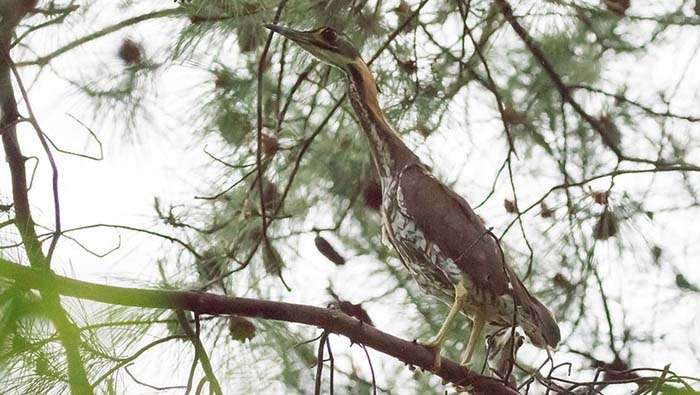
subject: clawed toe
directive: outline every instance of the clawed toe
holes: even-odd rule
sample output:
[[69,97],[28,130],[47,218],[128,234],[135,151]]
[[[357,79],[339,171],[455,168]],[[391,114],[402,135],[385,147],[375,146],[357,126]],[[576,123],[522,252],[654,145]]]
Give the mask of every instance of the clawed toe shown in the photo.
[[439,348],[440,344],[439,339],[433,339],[426,341],[415,339],[414,342],[426,348],[432,349],[434,350]]
[[471,371],[471,361],[461,361],[459,365],[462,368],[468,371]]
[[459,366],[467,370],[471,370],[472,360],[472,352],[469,350],[465,350],[460,361]]
[[436,352],[435,355],[433,362],[432,371],[435,372],[439,371],[441,368],[441,356],[439,352]]

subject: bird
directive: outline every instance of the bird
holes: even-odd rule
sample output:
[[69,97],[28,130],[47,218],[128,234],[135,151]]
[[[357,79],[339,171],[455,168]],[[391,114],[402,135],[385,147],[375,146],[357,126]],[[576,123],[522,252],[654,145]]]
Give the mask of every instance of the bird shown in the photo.
[[370,155],[379,177],[382,191],[381,215],[382,221],[382,239],[396,251],[402,263],[424,292],[451,306],[448,315],[437,333],[431,340],[420,343],[435,353],[434,369],[440,369],[441,350],[453,322],[461,312],[472,320],[471,330],[459,364],[468,370],[476,347],[486,324],[501,328],[517,325],[521,327],[534,346],[548,350],[556,347],[561,339],[559,327],[551,311],[529,292],[506,261],[497,239],[485,226],[466,200],[436,178],[431,171],[403,141],[387,120],[378,101],[378,88],[372,73],[349,38],[332,27],[324,26],[309,30],[297,30],[274,24],[266,24],[268,29],[295,43],[321,62],[341,70],[347,78],[347,94],[361,128],[369,141]]

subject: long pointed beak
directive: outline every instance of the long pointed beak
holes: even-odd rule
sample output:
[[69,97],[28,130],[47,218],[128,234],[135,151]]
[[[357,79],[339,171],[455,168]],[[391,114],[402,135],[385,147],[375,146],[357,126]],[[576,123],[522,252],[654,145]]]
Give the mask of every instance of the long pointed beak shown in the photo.
[[300,43],[310,43],[310,37],[308,32],[305,32],[291,29],[277,25],[271,24],[266,24],[265,27],[270,30],[283,36],[293,41]]

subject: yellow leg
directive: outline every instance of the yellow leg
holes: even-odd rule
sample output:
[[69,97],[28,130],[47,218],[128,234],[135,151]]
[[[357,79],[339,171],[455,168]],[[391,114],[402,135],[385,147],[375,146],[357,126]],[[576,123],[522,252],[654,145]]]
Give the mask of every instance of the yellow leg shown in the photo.
[[471,332],[468,340],[467,347],[464,352],[461,359],[460,366],[468,368],[471,361],[472,356],[477,343],[481,336],[481,333],[485,324],[485,321],[482,313],[477,312],[473,318],[473,323]]
[[464,286],[463,282],[460,281],[455,287],[455,300],[446,318],[436,336],[428,342],[422,344],[429,348],[435,349],[435,358],[434,367],[436,370],[440,368],[440,350],[447,336],[448,331],[457,314],[462,310],[467,297],[467,290]]

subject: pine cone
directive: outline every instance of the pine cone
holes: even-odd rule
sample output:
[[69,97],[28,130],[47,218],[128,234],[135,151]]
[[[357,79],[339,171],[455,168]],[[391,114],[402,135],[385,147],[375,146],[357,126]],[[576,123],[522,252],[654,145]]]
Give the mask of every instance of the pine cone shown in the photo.
[[625,16],[627,10],[630,6],[631,0],[604,0],[603,2],[609,11],[615,14],[620,17]]
[[510,199],[505,199],[504,202],[504,207],[507,212],[513,214],[518,212],[518,210],[517,206],[514,201],[508,200]]
[[134,41],[130,39],[124,39],[118,51],[118,55],[122,60],[125,64],[129,66],[137,64],[141,62],[142,50],[140,45]]
[[314,240],[316,247],[321,254],[336,265],[345,265],[345,258],[338,253],[334,248],[326,239],[319,235],[317,235]]
[[543,218],[549,218],[553,217],[554,213],[554,211],[550,209],[544,201],[543,200],[540,204],[541,213],[540,213]]
[[594,228],[594,238],[598,240],[605,240],[616,235],[618,232],[618,220],[614,213],[606,209],[600,216]]
[[261,136],[262,144],[262,149],[264,153],[267,157],[271,157],[275,155],[278,151],[280,146],[278,139],[274,136],[263,133]]
[[228,322],[229,333],[233,339],[242,342],[249,340],[255,337],[256,333],[256,328],[252,322],[247,318],[235,315],[230,315]]

